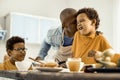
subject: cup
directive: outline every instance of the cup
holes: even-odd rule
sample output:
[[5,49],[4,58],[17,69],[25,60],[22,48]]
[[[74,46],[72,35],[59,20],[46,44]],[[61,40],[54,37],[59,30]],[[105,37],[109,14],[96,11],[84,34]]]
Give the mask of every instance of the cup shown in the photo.
[[29,61],[18,61],[16,62],[15,63],[15,64],[18,70],[21,71],[27,71],[30,67],[32,63]]
[[70,72],[79,72],[80,70],[80,68],[81,70],[83,66],[83,62],[81,62],[81,58],[68,58],[66,63],[67,67],[68,68]]

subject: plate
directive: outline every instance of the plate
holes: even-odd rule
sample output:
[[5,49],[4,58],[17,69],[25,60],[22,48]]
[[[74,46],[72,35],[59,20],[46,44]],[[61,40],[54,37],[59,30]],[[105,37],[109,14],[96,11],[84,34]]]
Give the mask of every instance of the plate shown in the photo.
[[40,67],[36,69],[44,72],[58,72],[62,70],[64,68],[58,68],[46,67]]
[[120,67],[114,68],[93,68],[91,67],[87,69],[91,72],[106,73],[120,73]]

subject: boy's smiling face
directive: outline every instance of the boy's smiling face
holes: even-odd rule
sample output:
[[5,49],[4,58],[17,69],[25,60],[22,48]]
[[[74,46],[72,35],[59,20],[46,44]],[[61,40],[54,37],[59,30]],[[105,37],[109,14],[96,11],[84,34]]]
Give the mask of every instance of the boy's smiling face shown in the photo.
[[77,19],[77,29],[81,31],[79,32],[83,35],[90,35],[90,34],[95,32],[95,22],[97,21],[93,20],[90,20],[85,13],[82,13],[78,15],[76,19]]
[[16,61],[20,61],[24,60],[26,53],[25,48],[25,44],[21,42],[20,42],[18,43],[17,43],[13,45],[13,50],[9,50],[9,52],[8,52],[11,58]]

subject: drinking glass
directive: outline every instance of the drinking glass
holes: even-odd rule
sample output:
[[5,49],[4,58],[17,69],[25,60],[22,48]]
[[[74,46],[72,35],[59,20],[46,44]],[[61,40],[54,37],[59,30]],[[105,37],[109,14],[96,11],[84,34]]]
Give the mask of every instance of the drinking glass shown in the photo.
[[81,58],[68,58],[66,63],[67,67],[68,68],[70,72],[79,72],[83,66],[83,62],[81,62]]

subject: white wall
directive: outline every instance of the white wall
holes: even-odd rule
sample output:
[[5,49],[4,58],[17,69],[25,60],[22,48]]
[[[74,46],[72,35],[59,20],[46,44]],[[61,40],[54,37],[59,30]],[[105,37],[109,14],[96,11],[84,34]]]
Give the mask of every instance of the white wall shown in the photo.
[[114,4],[113,13],[113,46],[116,51],[120,53],[120,0],[114,0],[113,6]]
[[[55,18],[59,18],[60,11],[67,7],[67,6],[64,0],[0,0],[0,25],[1,23],[3,28],[5,27],[4,22],[4,16],[5,16],[10,12],[14,11],[15,12],[20,12],[34,15],[41,16],[51,17]],[[39,44],[28,44],[26,45],[28,49],[27,54],[27,56],[31,56],[34,57],[38,54],[40,46]],[[6,52],[5,47],[5,43],[4,41],[0,41],[0,57],[1,55],[0,62],[4,61],[3,60],[4,55]]]
[[54,0],[0,0],[0,16],[3,16],[8,13],[12,11],[16,11],[20,12],[29,13],[31,14],[44,16],[57,17],[59,16],[59,12],[64,8],[67,7],[65,2],[63,1],[65,0],[56,0],[58,1]]
[[6,51],[5,44],[3,41],[0,41],[0,58],[1,56],[0,60],[0,64],[2,62],[4,55],[5,53],[6,55]]
[[[100,30],[102,31],[107,39],[111,44],[112,46],[113,44],[113,26],[112,28],[113,24],[113,1],[115,0],[0,0],[0,25],[1,23],[3,27],[4,25],[4,16],[10,12],[13,12],[11,11],[26,13],[34,15],[50,17],[59,18],[59,14],[61,10],[67,7],[71,7],[76,9],[79,10],[80,8],[87,7],[92,7],[96,9],[98,11],[101,21],[99,29]],[[40,45],[36,44],[27,44],[28,50],[29,48],[28,54],[31,56],[35,57],[36,55],[39,51]],[[1,41],[0,42],[0,52],[1,56],[0,63],[2,60],[3,55],[5,52],[5,42]]]
[[[41,16],[52,17],[59,18],[60,11],[66,7],[67,7],[67,6],[64,0],[0,0],[0,22],[4,27],[3,20],[3,16],[4,16],[10,12],[14,11],[15,12],[21,12],[30,14],[35,15]],[[1,20],[2,18],[2,22]]]

